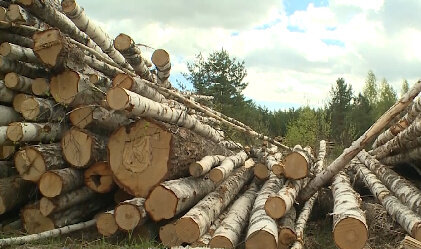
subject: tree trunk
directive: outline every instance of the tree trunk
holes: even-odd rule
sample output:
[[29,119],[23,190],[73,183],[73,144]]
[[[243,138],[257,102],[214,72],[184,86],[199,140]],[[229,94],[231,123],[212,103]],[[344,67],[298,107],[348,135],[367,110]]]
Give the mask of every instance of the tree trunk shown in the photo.
[[33,96],[21,93],[16,93],[13,99],[13,101],[12,105],[14,110],[19,113],[22,113],[21,108],[22,104],[25,100],[33,97]]
[[223,220],[225,219],[228,212],[230,208],[230,206],[228,206],[217,218],[215,221],[213,221],[206,233],[202,236],[195,242],[190,245],[193,247],[210,247],[210,242],[215,231],[220,225]]
[[340,156],[336,159],[324,170],[316,175],[301,192],[299,199],[302,200],[307,200],[321,187],[329,181],[336,174],[340,171],[369,143],[380,133],[383,128],[411,103],[414,98],[418,95],[421,90],[421,81],[419,81],[399,100],[386,112],[358,139],[353,142],[351,146],[345,149]]
[[421,147],[417,147],[415,148],[407,151],[403,151],[402,153],[387,156],[379,160],[382,163],[386,165],[397,165],[403,163],[407,163],[421,159]]
[[84,173],[84,179],[85,185],[94,191],[100,193],[106,193],[110,192],[114,189],[116,185],[113,179],[113,175],[109,165],[107,162],[96,162],[96,163],[89,167]]
[[32,90],[31,88],[33,81],[34,80],[17,74],[13,72],[6,74],[4,80],[5,84],[8,88],[16,91],[25,93],[30,94],[32,94]]
[[23,96],[24,100],[20,105],[20,110],[23,117],[27,120],[39,122],[61,122],[65,119],[66,113],[65,107],[59,105],[52,100],[27,96]]
[[39,185],[39,189],[42,195],[46,197],[52,198],[69,192],[76,189],[80,188],[84,183],[83,171],[71,168],[63,168],[65,169],[51,170],[44,173],[41,177],[38,184]]
[[337,246],[342,249],[360,249],[364,247],[368,238],[368,229],[364,212],[361,210],[360,206],[362,201],[358,193],[356,193],[352,187],[349,179],[345,173],[341,171],[334,177],[332,185],[332,191],[334,198],[333,221],[333,238]]
[[169,248],[175,247],[177,246],[181,246],[183,242],[177,237],[176,232],[176,226],[175,222],[169,222],[169,223],[161,227],[159,231],[159,237],[163,245]]
[[[11,22],[7,20],[2,21],[4,22],[0,22],[0,29],[8,29],[6,30],[10,33],[7,34],[15,34],[26,38],[30,38],[31,39],[33,35],[34,34],[39,31],[40,31],[40,29],[32,26],[24,25]],[[16,44],[17,43],[11,42],[12,43]]]
[[22,118],[20,114],[16,112],[15,111],[13,108],[5,106],[0,105],[0,126],[5,126],[13,122],[19,121],[23,119]]
[[15,23],[29,25],[27,26],[32,26],[39,29],[44,29],[48,26],[37,18],[30,14],[27,10],[16,4],[10,4],[6,14],[8,21]]
[[138,75],[142,78],[152,82],[154,81],[153,77],[149,70],[147,65],[145,64],[146,59],[142,57],[140,49],[136,45],[134,41],[133,41],[131,37],[125,34],[119,34],[114,41],[114,47],[124,56],[127,61],[133,68]]
[[135,198],[130,200],[127,200],[117,205],[114,211],[115,220],[118,227],[125,231],[130,231],[134,229],[138,226],[144,224],[147,218],[147,214],[144,207],[145,198]]
[[120,87],[131,91],[156,102],[161,103],[162,103],[166,101],[164,96],[154,89],[148,86],[146,80],[142,79],[138,77],[132,77],[126,74],[121,73],[116,76],[113,80],[113,86],[116,87]]
[[145,204],[145,208],[152,220],[157,221],[164,219],[170,219],[193,206],[206,195],[215,189],[216,184],[206,176],[200,178],[190,177],[167,181],[162,183],[153,189],[151,193],[146,200]]
[[213,156],[206,156],[204,157],[199,161],[192,163],[189,167],[189,171],[192,176],[197,177],[204,175],[209,172],[212,168],[220,164],[227,157],[219,155],[215,155]]
[[373,157],[363,150],[357,156],[359,160],[375,174],[400,200],[409,207],[415,212],[421,215],[421,191],[409,181],[392,170],[388,167],[382,164]]
[[15,95],[15,92],[11,90],[6,87],[3,80],[0,80],[0,103],[7,103],[9,104],[13,102],[13,99]]
[[111,132],[122,126],[127,125],[131,122],[124,113],[120,111],[111,111],[103,107],[94,106],[88,105],[85,105],[74,108],[69,115],[69,119],[73,126],[75,126],[81,129],[93,129],[97,130],[99,129],[107,132]]
[[47,216],[53,213],[59,212],[67,209],[71,207],[87,201],[94,198],[98,194],[87,187],[82,187],[80,188],[63,194],[52,198],[42,197],[39,204],[39,208],[42,215]]
[[3,42],[0,46],[0,55],[4,56],[7,60],[26,62],[36,64],[41,64],[41,62],[36,56],[32,49],[24,47],[7,42]]
[[31,89],[32,93],[37,96],[43,97],[47,97],[50,96],[50,92],[49,79],[43,78],[37,78],[32,82]]
[[258,193],[254,203],[250,218],[247,232],[245,245],[246,249],[276,249],[278,241],[278,231],[276,221],[266,215],[264,208],[266,200],[272,193],[276,193],[280,188],[283,183],[283,180],[278,178],[275,174],[271,174],[269,178],[262,187]]
[[400,224],[410,235],[419,241],[421,241],[421,218],[409,208],[401,203],[396,197],[392,195],[389,191],[376,176],[376,175],[360,163],[354,163],[353,165],[356,170],[358,175],[365,183],[369,188],[373,194],[386,210],[393,218],[396,222]]
[[246,154],[243,150],[235,155],[225,158],[221,163],[221,165],[214,168],[210,171],[209,175],[210,179],[216,183],[218,183],[222,181],[228,177],[234,169],[244,165],[244,164],[248,157],[247,152]]
[[15,72],[21,75],[31,78],[40,77],[44,77],[48,76],[49,73],[42,67],[31,64],[26,63],[24,62],[7,59],[6,57],[2,56],[0,56],[0,72],[2,73],[6,73]]
[[407,235],[405,237],[401,242],[402,249],[420,249],[421,247],[421,242],[417,240],[413,239],[413,238]]
[[297,241],[292,245],[291,249],[303,249],[304,237],[304,230],[307,222],[309,218],[316,199],[317,199],[318,193],[315,193],[304,205],[299,216],[298,217],[296,222],[295,229],[297,236]]
[[5,178],[10,177],[16,175],[18,175],[17,174],[16,168],[15,170],[13,162],[9,161],[0,161],[0,178]]
[[292,243],[296,241],[297,237],[295,230],[296,211],[294,207],[292,207],[287,213],[279,222],[278,231],[279,231],[278,240],[278,249],[288,249],[291,245]]
[[126,61],[122,54],[113,47],[112,41],[108,35],[93,21],[89,19],[83,9],[77,4],[75,0],[63,0],[61,5],[63,11],[72,21],[78,28],[89,36],[102,50],[105,53],[114,61],[121,66],[130,70],[134,70]]
[[89,82],[89,76],[80,73],[75,71],[65,71],[61,73],[52,77],[50,85],[50,93],[59,104],[74,106],[82,105],[99,104],[105,97],[105,88],[98,87]]
[[167,88],[171,88],[171,84],[167,81],[170,75],[171,66],[169,53],[163,49],[156,49],[152,55],[152,61],[156,67],[157,69],[157,74],[160,84]]
[[[282,158],[282,154],[280,153],[276,153],[273,155],[269,155],[265,158],[264,163],[258,163],[255,167],[255,176],[261,180],[267,180],[269,177],[271,171],[273,172],[274,167],[279,167],[279,170],[283,168],[280,162]],[[280,176],[281,172],[280,172],[276,175]]]
[[71,165],[76,168],[85,168],[97,161],[104,160],[106,159],[106,144],[108,138],[95,134],[91,132],[74,127],[73,127],[65,133],[61,141],[61,145],[63,153],[63,156],[67,162]]
[[292,153],[291,153],[285,157],[284,161],[284,165],[282,174],[287,178],[296,180],[297,179],[301,179],[307,177],[309,174],[313,164],[313,160],[311,154],[309,153],[305,150],[297,148],[295,148]]
[[38,182],[42,174],[48,170],[59,169],[66,167],[66,164],[62,156],[62,152],[61,148],[59,144],[55,143],[56,144],[44,144],[29,146],[23,148],[15,153],[15,166],[17,170],[23,179],[35,182]]
[[253,174],[252,168],[240,167],[222,183],[214,191],[210,193],[181,218],[176,222],[176,229],[177,237],[183,241],[189,243],[191,243],[197,240],[203,235],[204,235],[209,228],[211,224],[218,216],[229,204],[247,182],[252,178]]
[[207,125],[202,124],[197,120],[192,118],[187,112],[174,109],[154,101],[148,99],[120,87],[116,87],[107,92],[107,101],[110,107],[115,110],[125,110],[129,111],[129,116],[133,117],[137,117],[141,116],[154,118],[161,121],[178,125],[191,130],[202,136],[210,139],[215,142],[223,141],[223,138],[218,131]]
[[28,48],[32,48],[34,45],[34,43],[32,39],[27,37],[22,36],[17,34],[13,34],[6,31],[0,30],[0,42],[8,42],[24,47]]
[[165,180],[169,180],[174,179],[188,175],[188,168],[191,163],[204,156],[210,154],[229,155],[230,151],[186,129],[171,125],[144,120],[140,120],[130,125],[119,128],[110,137],[108,145],[109,158],[109,162],[117,184],[127,192],[135,196],[146,197],[153,187]]
[[7,129],[7,135],[8,139],[14,142],[37,142],[50,143],[55,142],[61,139],[61,136],[63,132],[63,125],[59,123],[34,123],[20,122],[10,123]]
[[229,210],[226,216],[218,227],[215,231],[209,244],[213,248],[235,248],[239,244],[242,232],[246,226],[250,216],[251,211],[258,189],[257,183],[253,182],[245,193],[238,198],[232,205]]
[[111,210],[104,213],[99,214],[96,218],[96,226],[99,234],[100,234],[107,237],[113,235],[118,231],[118,227],[114,216],[114,210]]
[[0,214],[3,214],[11,210],[16,207],[25,203],[30,200],[30,194],[34,187],[32,183],[24,180],[19,176],[9,176],[11,177],[1,178],[0,181]]

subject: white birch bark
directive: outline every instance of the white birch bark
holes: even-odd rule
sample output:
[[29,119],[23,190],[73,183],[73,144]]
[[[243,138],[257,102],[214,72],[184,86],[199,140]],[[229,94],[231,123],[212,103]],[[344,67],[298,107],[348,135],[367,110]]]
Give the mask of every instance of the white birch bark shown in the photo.
[[31,64],[26,63],[24,62],[7,59],[6,57],[0,55],[0,72],[3,73],[7,73],[14,72],[24,76],[32,78],[39,77],[44,77],[48,76],[48,72],[45,68]]
[[307,222],[310,216],[314,203],[317,198],[318,193],[315,193],[305,204],[300,214],[297,219],[295,229],[297,236],[297,241],[292,245],[291,249],[303,249],[304,247],[303,242],[304,244],[304,230]]
[[115,110],[129,110],[129,117],[151,117],[161,121],[170,123],[190,129],[195,132],[216,142],[222,141],[223,138],[218,131],[207,125],[202,124],[195,119],[194,119],[184,111],[177,110],[166,106],[148,99],[130,91],[119,87],[115,87],[107,92],[107,101],[110,107]]
[[353,142],[351,146],[345,149],[340,156],[331,163],[326,169],[315,176],[302,191],[299,198],[301,200],[307,200],[322,186],[326,183],[336,174],[340,171],[369,143],[376,137],[387,124],[411,103],[414,98],[418,95],[421,90],[421,81],[417,81],[412,88],[374,123],[362,136]]
[[220,164],[227,157],[219,155],[215,155],[213,156],[206,156],[204,157],[200,160],[196,162],[191,164],[189,167],[189,171],[192,176],[197,177],[204,175],[209,172],[212,168]]
[[406,163],[421,159],[421,147],[417,147],[415,148],[407,151],[403,151],[402,153],[387,156],[379,160],[382,163],[386,165],[396,165],[402,163]]
[[156,49],[152,55],[152,61],[156,67],[158,79],[160,84],[167,88],[171,87],[171,84],[167,81],[170,75],[171,66],[169,53],[163,49]]
[[15,92],[11,90],[6,87],[3,80],[0,80],[0,102],[6,103],[10,103],[9,104],[13,102],[13,99],[15,95]]
[[297,237],[295,230],[296,210],[293,206],[282,219],[280,219],[278,228],[279,232],[278,245],[278,249],[280,249],[289,248],[289,247],[292,243],[296,241]]
[[134,199],[127,200],[120,203],[114,210],[114,214],[116,222],[119,228],[124,229],[122,230],[128,231],[132,230],[138,226],[144,224],[147,218],[147,214],[144,207],[145,198],[132,198]]
[[241,151],[235,155],[231,156],[228,157],[223,160],[220,165],[212,169],[209,174],[210,179],[216,183],[223,181],[234,169],[239,167],[243,165],[244,164],[248,157],[247,153],[245,151]]
[[23,76],[17,74],[13,72],[6,74],[4,80],[6,87],[7,87],[12,90],[29,94],[32,94],[32,90],[31,87],[34,80],[30,78]]
[[109,132],[113,131],[122,126],[127,125],[131,122],[127,117],[124,112],[118,111],[112,111],[100,106],[84,105],[74,108],[69,115],[69,119],[73,126],[83,129],[98,129],[103,130]]
[[13,109],[13,108],[5,106],[0,105],[0,126],[5,126],[9,124],[10,123],[22,120],[22,116]]
[[215,231],[220,225],[222,221],[226,218],[228,211],[230,208],[230,206],[226,208],[225,209],[218,217],[215,221],[213,221],[207,232],[202,236],[195,242],[192,244],[191,245],[191,246],[196,247],[204,247],[219,248],[221,247],[210,246],[210,242]]
[[40,98],[32,97],[25,96],[26,99],[21,103],[20,108],[23,117],[27,120],[39,122],[62,122],[66,116],[66,112],[65,107],[59,105],[55,102],[53,100]]
[[176,232],[178,237],[185,242],[191,243],[199,239],[203,235],[204,235],[209,228],[211,224],[229,204],[242,188],[251,178],[253,174],[251,168],[242,167],[237,170],[212,192],[210,193],[181,218],[176,222]]
[[71,168],[60,169],[50,170],[44,173],[40,178],[38,183],[39,189],[42,195],[46,197],[52,198],[68,192],[72,191],[81,187],[84,185],[84,176],[83,171]]
[[14,43],[5,42],[0,45],[0,55],[1,55],[10,60],[14,60],[31,63],[37,64],[41,64],[41,62],[36,56],[32,49],[13,44]]
[[125,74],[119,74],[114,78],[113,79],[113,85],[114,87],[118,86],[126,89],[145,97],[149,99],[157,102],[162,103],[166,102],[166,100],[164,96],[156,90],[152,88],[147,85],[148,84],[146,80],[142,79],[139,77],[133,77],[129,75]]
[[278,229],[275,220],[266,215],[264,208],[266,200],[272,193],[276,193],[280,188],[283,183],[283,179],[278,178],[277,176],[271,173],[268,180],[264,184],[259,192],[258,192],[252,209],[246,236],[246,249],[266,249],[277,248],[278,238]]
[[17,45],[28,48],[32,48],[34,45],[34,43],[32,39],[27,37],[12,33],[10,33],[6,31],[0,30],[0,42],[10,42]]
[[20,6],[16,4],[10,4],[7,12],[6,15],[7,20],[13,22],[13,23],[24,24],[30,26],[32,26],[36,28],[43,29],[47,28],[47,25],[31,14],[25,9]]
[[60,140],[64,129],[63,125],[59,123],[34,123],[20,122],[10,123],[7,129],[7,135],[8,139],[14,142],[36,142],[51,143]]

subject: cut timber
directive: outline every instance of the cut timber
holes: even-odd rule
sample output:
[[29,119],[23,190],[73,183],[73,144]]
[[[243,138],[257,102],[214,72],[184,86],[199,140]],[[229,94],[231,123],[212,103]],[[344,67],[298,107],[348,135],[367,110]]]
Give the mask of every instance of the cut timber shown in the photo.
[[368,229],[364,212],[361,210],[360,205],[362,201],[358,193],[356,193],[352,187],[348,176],[341,170],[334,178],[332,184],[332,193],[334,197],[333,222],[333,238],[337,246],[342,249],[360,249],[364,247],[368,238]]
[[8,88],[16,91],[25,93],[30,94],[32,93],[31,88],[33,81],[34,80],[17,74],[13,72],[6,74],[4,80],[5,84]]
[[134,41],[133,41],[131,37],[125,34],[119,34],[114,41],[114,47],[125,57],[128,62],[133,68],[138,75],[142,78],[152,82],[154,81],[151,73],[150,72],[146,63],[146,59],[142,57],[140,49],[136,45]]
[[276,222],[271,218],[267,215],[264,209],[265,203],[267,199],[272,193],[276,193],[280,188],[283,183],[283,180],[278,178],[275,174],[270,174],[269,178],[264,184],[261,189],[258,193],[254,203],[250,218],[246,236],[246,240],[245,245],[246,249],[276,249],[278,242],[278,230]]
[[14,155],[16,149],[14,145],[1,145],[0,148],[0,160],[4,160],[8,159]]
[[65,168],[64,169],[52,170],[44,173],[41,177],[38,184],[39,185],[39,189],[42,195],[46,197],[52,198],[57,196],[79,188],[79,187],[83,186],[84,182],[83,171],[71,168]]
[[0,161],[0,178],[4,178],[12,176],[17,175],[17,173],[16,169],[15,169],[12,161]]
[[90,83],[95,84],[93,85],[100,86],[108,88],[107,89],[112,87],[112,80],[110,79],[106,76],[99,72],[91,74],[89,74],[89,79]]
[[404,239],[401,243],[402,249],[421,249],[421,242],[417,240],[416,240],[411,237],[407,235],[406,235]]
[[156,49],[152,55],[152,61],[156,67],[157,69],[157,74],[159,81],[163,86],[168,88],[172,86],[171,85],[168,81],[168,79],[170,75],[171,66],[169,53],[163,49]]
[[358,159],[368,167],[394,194],[398,198],[415,212],[421,215],[421,191],[412,183],[403,177],[398,174],[388,167],[382,164],[373,157],[363,150],[357,155]]
[[417,147],[407,151],[403,151],[400,153],[393,155],[389,155],[384,158],[380,159],[380,162],[386,165],[397,165],[402,163],[406,163],[414,161],[421,159],[421,147]]
[[[32,38],[33,34],[41,30],[37,28],[32,26],[24,25],[11,22],[6,20],[7,21],[0,21],[0,29],[7,29],[10,35],[11,34],[16,34],[23,37]],[[17,43],[11,42],[15,44]],[[1,12],[0,14],[1,16]]]
[[242,232],[247,224],[256,195],[258,188],[257,184],[253,182],[245,193],[238,198],[232,205],[229,210],[222,222],[217,228],[213,234],[212,238],[209,244],[210,248],[235,248],[239,244],[241,237]]
[[42,197],[39,203],[39,209],[42,215],[49,216],[50,214],[58,212],[87,201],[94,198],[97,194],[93,191],[87,187],[83,187],[73,191],[62,194],[53,198]]
[[145,208],[153,221],[158,221],[164,219],[169,219],[192,207],[206,195],[215,189],[216,184],[206,176],[199,178],[190,177],[167,181],[162,183],[153,189],[151,193],[146,200],[145,204]]
[[109,132],[113,131],[122,126],[127,125],[131,122],[124,113],[120,111],[111,111],[103,107],[94,106],[90,105],[85,105],[74,108],[69,115],[69,119],[73,126],[83,129],[98,129],[103,130]]
[[316,193],[305,203],[303,208],[302,209],[300,214],[297,219],[295,227],[295,231],[297,235],[297,241],[292,245],[291,249],[302,249],[305,247],[303,246],[304,240],[304,230],[307,222],[309,218],[316,199],[317,199],[318,193]]
[[44,78],[37,78],[32,82],[31,89],[33,94],[37,96],[40,96],[45,97],[50,95],[50,91],[49,80],[48,80]]
[[132,77],[126,74],[119,73],[115,78],[114,78],[112,83],[114,87],[120,87],[131,91],[149,99],[157,102],[161,103],[165,101],[165,97],[153,88],[149,87],[147,81],[138,77]]
[[10,33],[2,30],[0,30],[0,42],[8,42],[24,47],[28,48],[32,48],[34,45],[34,44],[33,40],[27,37],[22,36],[17,34]]
[[61,4],[63,12],[69,17],[78,28],[89,36],[108,56],[118,64],[123,67],[132,70],[132,68],[126,61],[122,54],[114,48],[111,38],[93,21],[89,19],[84,11],[84,9],[79,6],[75,0],[63,0]]
[[115,184],[113,179],[113,175],[109,165],[107,162],[96,162],[96,163],[90,166],[84,173],[84,179],[85,185],[94,191],[100,193],[107,193],[112,191],[116,185]]
[[201,159],[201,160],[191,164],[189,167],[189,171],[192,176],[197,177],[204,175],[209,172],[212,168],[220,164],[220,163],[227,157],[219,155],[216,155],[212,156],[206,156]]
[[73,106],[82,105],[97,104],[101,102],[105,97],[104,92],[107,89],[98,87],[90,83],[89,76],[79,73],[79,72],[67,70],[51,78],[50,87],[50,92],[54,99],[59,103],[65,105],[69,105]]
[[9,103],[9,104],[13,102],[13,99],[15,95],[15,92],[11,90],[6,87],[3,80],[0,80],[0,102],[3,103]]
[[210,179],[216,183],[218,183],[224,180],[234,169],[244,165],[244,164],[248,157],[247,153],[243,151],[241,151],[235,155],[225,158],[221,163],[221,165],[214,168],[210,171],[209,175]]
[[254,173],[255,177],[256,177],[260,180],[267,180],[269,178],[270,172],[265,164],[260,163],[256,163],[254,169]]
[[188,175],[188,168],[191,163],[208,154],[228,155],[232,153],[223,147],[196,134],[186,129],[170,125],[144,120],[140,120],[130,125],[119,128],[110,137],[108,145],[108,152],[109,162],[117,184],[127,192],[135,196],[146,197],[153,187],[165,180],[170,180]]
[[114,216],[114,210],[111,210],[104,213],[97,215],[96,220],[96,226],[99,234],[100,234],[107,237],[113,235],[118,231],[118,227]]
[[97,161],[104,160],[106,159],[106,148],[107,138],[93,133],[86,130],[83,130],[76,127],[71,127],[63,136],[61,141],[61,145],[63,152],[63,156],[68,163],[74,167],[79,168],[83,168],[87,167]]
[[126,110],[129,112],[129,116],[134,117],[139,117],[139,116],[155,118],[155,119],[169,123],[176,124],[179,126],[189,129],[204,137],[208,138],[215,142],[223,141],[223,136],[215,129],[207,125],[202,124],[198,120],[193,118],[185,111],[178,110],[148,99],[126,89],[117,87],[107,91],[107,101],[110,107],[115,110]]
[[134,229],[138,226],[143,224],[146,220],[147,216],[144,206],[145,198],[135,198],[130,200],[127,200],[117,205],[114,211],[115,221],[119,228],[126,231],[130,231]]
[[[266,180],[269,176],[270,172],[271,171],[275,173],[277,171],[273,169],[277,167],[279,168],[279,172],[276,173],[276,175],[280,176],[283,165],[279,164],[282,158],[282,155],[279,151],[278,153],[274,153],[272,156],[271,154],[266,157],[264,161],[264,165],[261,163],[255,166],[255,176],[262,180]],[[260,169],[256,171],[257,166]]]
[[16,112],[21,113],[21,108],[22,104],[25,100],[33,97],[33,96],[21,93],[19,93],[14,96],[12,106],[13,104],[13,108]]
[[279,225],[278,229],[279,233],[278,240],[278,249],[290,248],[288,247],[294,242],[295,242],[297,238],[297,233],[296,235],[295,229],[296,211],[294,207],[292,207],[283,218],[279,221]]
[[42,67],[23,62],[12,60],[0,55],[0,72],[2,73],[6,73],[15,72],[21,75],[31,78],[40,77],[44,77],[48,76],[48,72]]
[[16,207],[25,203],[30,200],[30,196],[35,186],[30,182],[24,180],[19,176],[11,176],[9,177],[0,179],[0,215]]
[[63,125],[58,123],[32,123],[20,122],[10,123],[7,129],[7,138],[14,142],[39,142],[48,143],[55,142],[61,139],[61,136],[63,132]]
[[176,232],[175,226],[176,226],[175,222],[169,222],[169,223],[165,225],[160,227],[159,233],[159,237],[161,241],[164,246],[169,247],[181,246],[183,242],[177,237]]
[[176,222],[176,233],[178,238],[184,242],[191,243],[199,239],[203,235],[204,235],[209,228],[211,224],[228,205],[234,198],[245,184],[252,178],[253,172],[251,168],[241,167],[234,172],[222,183],[214,191],[210,193],[181,218]]
[[307,176],[310,172],[310,170],[313,164],[312,155],[305,150],[298,148],[294,148],[293,152],[286,156],[284,160],[284,163],[283,174],[286,178],[293,179],[301,179]]
[[398,223],[413,237],[419,241],[421,241],[421,218],[409,208],[401,203],[397,198],[390,193],[390,192],[376,176],[374,173],[373,173],[362,164],[357,162],[353,164],[353,165],[357,172],[358,177],[362,179],[376,198],[382,205],[386,210],[394,219]]
[[211,240],[213,235],[215,231],[220,225],[223,219],[224,220],[225,219],[229,209],[230,209],[230,206],[228,206],[217,218],[217,219],[213,221],[207,232],[202,236],[195,242],[191,244],[191,246],[196,247],[209,247],[210,240]]
[[26,10],[20,6],[16,4],[10,4],[8,10],[6,14],[7,19],[12,22],[15,23],[19,24],[23,24],[37,28],[42,29],[48,28],[47,27],[47,25],[35,17]]
[[299,198],[301,200],[308,200],[314,193],[331,179],[336,174],[340,171],[369,143],[380,133],[385,126],[397,116],[400,112],[406,108],[419,93],[421,90],[421,81],[419,81],[413,85],[410,90],[387,111],[358,139],[353,142],[351,146],[345,149],[340,156],[336,159],[324,170],[316,175],[301,192]]
[[40,122],[52,122],[56,121],[61,122],[65,119],[66,112],[64,107],[56,103],[52,100],[27,96],[23,96],[24,100],[20,105],[20,110],[23,117],[27,120],[35,121]]
[[62,154],[61,148],[59,144],[55,143],[56,144],[45,144],[29,146],[23,148],[16,153],[14,159],[16,168],[19,173],[23,179],[35,182],[38,182],[42,174],[48,170],[64,168],[66,165],[64,160]]
[[9,124],[10,123],[22,120],[22,116],[18,113],[12,108],[7,106],[0,105],[0,126],[4,126]]
[[3,42],[0,46],[0,55],[1,55],[10,60],[13,60],[25,62],[37,64],[41,64],[41,61],[37,58],[32,49],[24,47],[7,42]]

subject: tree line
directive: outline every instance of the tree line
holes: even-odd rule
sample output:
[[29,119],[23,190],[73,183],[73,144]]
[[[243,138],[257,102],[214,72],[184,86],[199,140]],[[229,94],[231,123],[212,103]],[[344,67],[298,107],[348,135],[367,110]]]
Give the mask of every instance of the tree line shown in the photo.
[[[192,83],[194,89],[196,93],[215,97],[212,101],[207,101],[203,103],[250,126],[257,131],[273,137],[281,138],[284,143],[290,146],[297,144],[316,146],[321,139],[326,139],[335,144],[336,153],[340,152],[353,141],[360,136],[391,106],[397,101],[397,93],[385,78],[379,81],[372,71],[368,72],[362,92],[357,93],[352,89],[352,85],[343,78],[338,78],[332,85],[329,95],[329,101],[325,106],[318,108],[313,108],[307,105],[299,108],[292,108],[285,110],[270,111],[266,108],[258,105],[251,100],[247,100],[242,92],[248,85],[244,80],[247,74],[244,61],[239,61],[236,57],[231,57],[226,50],[222,49],[212,53],[205,59],[202,54],[198,54],[193,62],[187,63],[188,73],[184,74],[185,78]],[[227,127],[221,127],[229,138],[247,144],[254,143],[248,137]],[[406,93],[409,87],[405,79],[402,83],[401,94]]]

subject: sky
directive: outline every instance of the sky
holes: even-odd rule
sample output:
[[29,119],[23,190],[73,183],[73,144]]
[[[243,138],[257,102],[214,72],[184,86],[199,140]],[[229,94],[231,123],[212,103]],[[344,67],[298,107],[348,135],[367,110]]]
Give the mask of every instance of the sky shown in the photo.
[[415,0],[245,0],[158,0],[149,1],[129,0],[77,0],[90,18],[98,23],[114,39],[120,32],[130,35],[136,42],[151,47],[144,49],[145,56],[150,56],[154,49],[162,48],[170,52],[172,67],[170,79],[174,86],[179,81],[191,87],[181,74],[187,72],[187,62],[193,62],[197,54],[201,53],[205,56],[223,48],[239,60],[244,60],[247,71],[245,82],[249,83],[243,93],[246,97],[271,110],[295,108],[305,105],[322,108],[328,101],[329,92],[338,77],[342,77],[351,85],[356,93],[362,90],[368,71],[372,70],[380,83],[384,77],[399,94],[403,79],[407,79],[410,84],[416,82],[421,74],[421,24],[419,17],[421,10],[421,1]]

